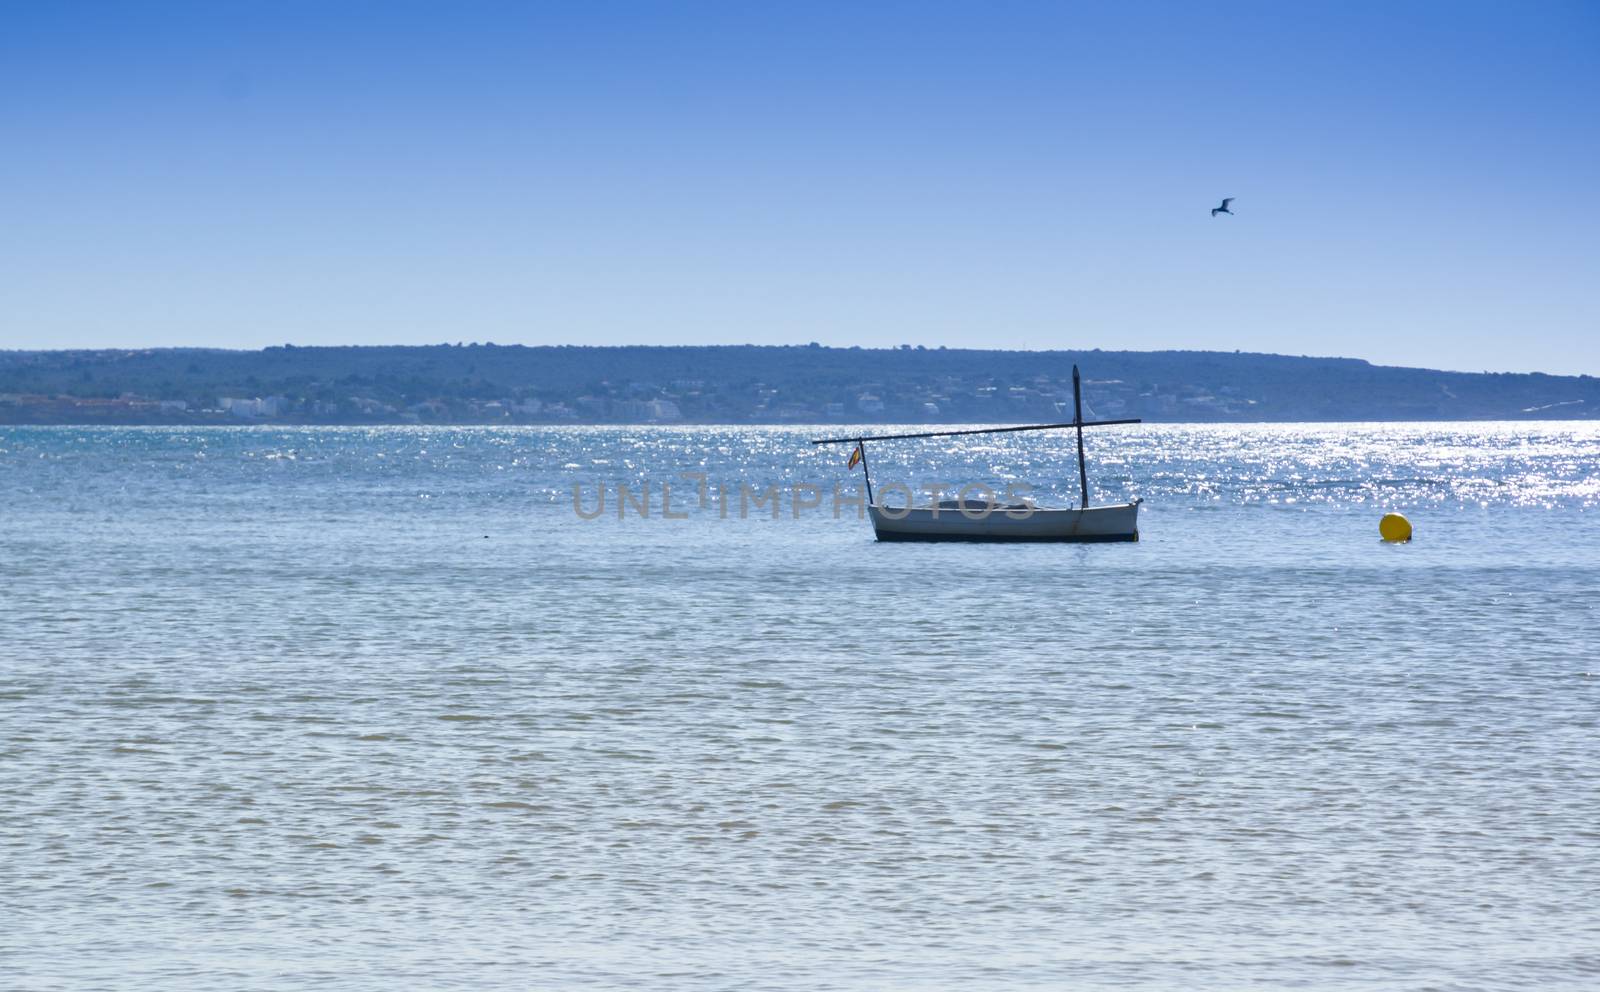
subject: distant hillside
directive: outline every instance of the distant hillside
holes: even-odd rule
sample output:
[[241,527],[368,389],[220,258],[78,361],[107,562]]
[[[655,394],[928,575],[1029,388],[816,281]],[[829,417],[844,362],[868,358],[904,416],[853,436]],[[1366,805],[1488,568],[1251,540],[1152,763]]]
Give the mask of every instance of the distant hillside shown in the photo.
[[1071,366],[1081,365],[1092,416],[1188,422],[1481,419],[1590,419],[1600,416],[1600,379],[1536,374],[1473,374],[1378,366],[1359,360],[1216,352],[1016,351],[826,348],[817,346],[535,347],[476,345],[415,347],[276,347],[254,352],[203,349],[0,352],[0,423],[550,423],[1019,422],[1071,417]]

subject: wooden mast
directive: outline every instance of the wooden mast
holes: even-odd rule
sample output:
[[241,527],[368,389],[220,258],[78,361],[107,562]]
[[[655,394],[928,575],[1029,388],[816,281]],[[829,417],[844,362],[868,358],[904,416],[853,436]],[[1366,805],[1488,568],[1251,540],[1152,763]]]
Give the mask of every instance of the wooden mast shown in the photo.
[[1078,367],[1074,363],[1073,370],[1074,404],[1075,412],[1074,422],[1077,436],[1077,454],[1080,473],[1080,482],[1083,508],[1087,509],[1089,505],[1089,490],[1087,481],[1083,440],[1083,421],[1080,377]]
[[864,439],[858,439],[858,448],[861,453],[861,459],[867,493],[867,502],[869,507],[873,505],[873,497],[870,473],[865,450]]

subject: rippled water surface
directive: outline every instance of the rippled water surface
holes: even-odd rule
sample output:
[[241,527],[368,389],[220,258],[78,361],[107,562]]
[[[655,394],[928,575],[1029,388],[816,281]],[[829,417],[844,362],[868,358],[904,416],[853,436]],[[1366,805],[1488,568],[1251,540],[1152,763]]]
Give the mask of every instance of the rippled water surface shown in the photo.
[[[791,429],[0,429],[0,987],[26,989],[1594,989],[1600,981],[1600,427],[1548,424],[1112,428],[1089,437],[1096,498],[1144,497],[1140,544],[1083,546],[878,545],[844,497],[855,493],[842,448],[813,448]],[[1076,498],[1071,436],[1008,435],[871,447],[877,480],[1029,483],[1044,504]],[[616,486],[650,484],[652,516],[616,518]],[[1379,543],[1377,517],[1403,509],[1418,527],[1409,546]],[[738,488],[790,493],[740,519]],[[794,513],[794,485],[817,485],[822,506]],[[661,483],[673,485],[673,519],[661,518]]]

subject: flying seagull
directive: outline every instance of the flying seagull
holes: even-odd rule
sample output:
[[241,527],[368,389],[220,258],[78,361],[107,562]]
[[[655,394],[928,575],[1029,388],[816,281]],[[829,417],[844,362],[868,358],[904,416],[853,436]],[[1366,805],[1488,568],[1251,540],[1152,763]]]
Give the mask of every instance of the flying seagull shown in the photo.
[[1233,215],[1229,207],[1235,197],[1223,198],[1220,206],[1211,210],[1211,214],[1213,217],[1220,212]]

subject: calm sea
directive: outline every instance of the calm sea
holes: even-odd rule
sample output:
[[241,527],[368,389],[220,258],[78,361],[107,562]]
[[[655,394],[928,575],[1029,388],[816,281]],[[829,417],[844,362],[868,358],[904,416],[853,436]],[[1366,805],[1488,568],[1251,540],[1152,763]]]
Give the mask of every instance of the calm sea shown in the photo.
[[[855,493],[843,448],[812,448],[805,429],[0,429],[0,986],[9,989],[905,989],[1596,989],[1600,970],[1600,425],[1516,424],[1108,427],[1088,437],[1095,499],[1144,498],[1141,543],[1097,546],[881,545],[832,487]],[[873,445],[875,480],[1028,483],[1042,504],[1076,499],[1073,440],[1065,433]],[[649,483],[652,516],[616,518],[616,486]],[[1390,508],[1412,518],[1416,541],[1383,545],[1376,522]],[[781,487],[778,520],[764,504],[740,518],[738,488]],[[794,513],[794,485],[819,486],[822,506]],[[661,483],[673,485],[671,520],[661,517]]]

